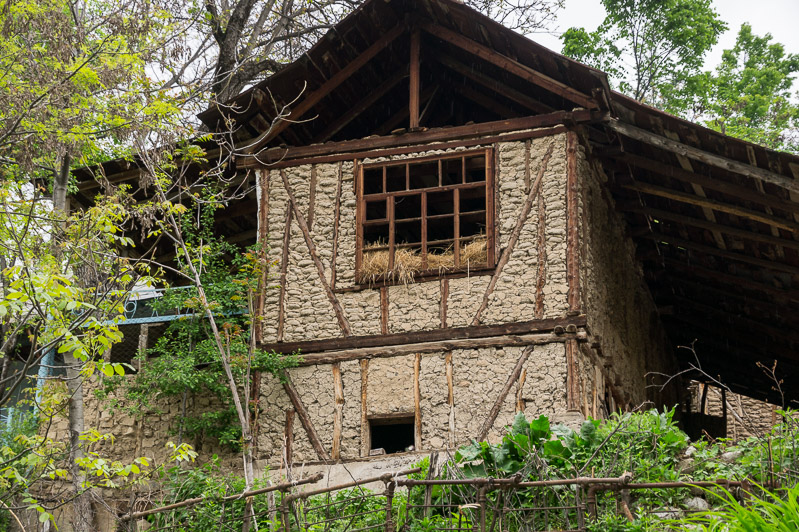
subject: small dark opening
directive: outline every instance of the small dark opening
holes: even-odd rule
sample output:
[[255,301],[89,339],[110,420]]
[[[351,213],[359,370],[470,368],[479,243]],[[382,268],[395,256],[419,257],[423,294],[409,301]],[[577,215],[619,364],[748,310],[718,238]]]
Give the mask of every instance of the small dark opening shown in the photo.
[[411,450],[414,444],[414,419],[412,416],[408,417],[401,417],[386,419],[376,419],[370,420],[371,449],[384,449],[386,454],[391,454],[405,452]]

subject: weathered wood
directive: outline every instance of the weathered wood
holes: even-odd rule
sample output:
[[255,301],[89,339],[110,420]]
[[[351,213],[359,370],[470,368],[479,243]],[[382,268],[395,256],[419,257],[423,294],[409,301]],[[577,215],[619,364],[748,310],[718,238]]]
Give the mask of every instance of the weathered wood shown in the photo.
[[458,349],[498,348],[500,347],[538,345],[550,343],[561,343],[570,338],[585,341],[586,333],[580,329],[577,333],[551,334],[532,334],[510,335],[482,338],[477,338],[450,340],[382,347],[359,348],[313,354],[304,356],[299,366],[309,366],[369,358],[389,358],[417,353],[435,353]]
[[533,131],[521,133],[521,130],[551,127],[566,124],[593,123],[605,122],[608,115],[584,110],[578,110],[573,112],[561,111],[546,114],[444,128],[433,128],[423,131],[410,132],[400,135],[382,136],[305,146],[282,148],[272,148],[263,152],[256,158],[249,156],[242,156],[236,163],[238,168],[261,167],[269,165],[273,168],[279,168],[281,164],[298,164],[292,160],[333,155],[336,159],[319,161],[329,162],[363,157],[357,152],[370,152],[383,148],[394,148],[419,144],[426,144],[464,139],[486,135],[498,135],[511,132],[522,134],[531,134],[531,138],[536,138]]
[[388,314],[389,310],[388,293],[388,287],[381,287],[379,292],[380,294],[380,316],[381,334],[385,335],[388,334],[388,321],[389,317]]
[[545,310],[544,289],[546,283],[547,263],[546,232],[547,227],[546,222],[546,201],[543,194],[538,194],[538,213],[536,271],[536,279],[535,298],[534,317],[537,319],[543,319]]
[[410,39],[410,59],[409,104],[409,126],[411,130],[419,127],[420,91],[420,33],[418,28],[411,30]]
[[247,142],[246,149],[247,153],[255,153],[293,123],[299,119],[314,106],[367,63],[404,32],[404,26],[397,25],[383,35],[363,52],[326,81],[316,90],[304,96],[292,110],[287,118],[275,124],[257,138]]
[[576,340],[570,339],[565,342],[566,351],[567,373],[567,410],[579,410],[580,383],[577,359],[579,348]]
[[340,364],[337,363],[332,365],[334,392],[334,408],[335,410],[333,424],[333,439],[331,453],[331,459],[338,460],[341,456],[341,451],[343,420],[343,409],[345,401],[344,394],[342,377]]
[[566,199],[567,206],[566,219],[567,224],[566,247],[567,278],[568,290],[567,298],[570,311],[579,311],[581,306],[580,283],[579,252],[579,227],[577,157],[577,134],[571,130],[567,134],[566,150],[567,164],[567,176]]
[[696,160],[706,164],[748,177],[762,180],[789,190],[799,192],[799,182],[785,176],[764,169],[752,167],[751,165],[720,156],[703,150],[656,134],[618,120],[607,121],[607,126],[625,136],[664,150]]
[[529,194],[530,190],[531,182],[531,155],[530,157],[532,140],[527,138],[525,141],[525,149],[524,172],[524,194]]
[[448,448],[454,448],[456,444],[455,427],[455,413],[454,390],[453,365],[453,353],[450,351],[445,354],[445,362],[447,386],[448,393],[447,396],[447,403],[449,408],[448,425]]
[[422,450],[422,421],[420,377],[421,353],[416,353],[414,364],[414,379],[413,383],[414,389],[414,446],[415,450]]
[[627,189],[701,207],[709,208],[717,211],[731,214],[794,232],[799,232],[799,223],[762,212],[757,211],[704,197],[675,190],[641,181],[629,182],[619,185]]
[[447,310],[449,294],[449,279],[444,278],[439,280],[440,290],[440,302],[439,306],[440,322],[440,328],[447,328]]
[[282,245],[282,249],[279,281],[280,285],[278,313],[277,341],[282,343],[284,336],[285,312],[285,304],[287,280],[287,274],[289,258],[292,215],[292,209],[287,205]]
[[309,200],[307,222],[309,231],[313,232],[313,227],[317,181],[317,166],[312,164],[309,186]]
[[527,372],[525,367],[521,373],[521,374],[517,383],[516,400],[516,412],[524,412],[526,408],[526,404],[523,397],[524,385],[526,380]]
[[287,409],[286,412],[285,428],[284,433],[284,458],[286,467],[290,467],[293,462],[293,450],[294,428],[295,409]]
[[499,395],[493,405],[482,425],[476,437],[477,441],[484,441],[487,437],[490,430],[494,424],[501,408],[505,401],[510,390],[519,377],[530,355],[534,349],[532,345],[523,350],[516,364]]
[[329,285],[326,279],[324,268],[316,252],[316,248],[310,233],[306,222],[298,207],[294,194],[285,172],[281,172],[281,175],[285,189],[289,197],[290,204],[300,229],[302,232],[311,257],[317,269],[320,282],[333,308],[342,331],[345,336],[351,336],[351,329],[349,323],[339,302]]
[[256,188],[256,200],[258,204],[258,232],[257,239],[259,259],[262,268],[255,305],[255,310],[254,331],[256,343],[263,341],[263,324],[261,320],[264,315],[266,287],[268,283],[269,273],[267,256],[268,248],[269,218],[269,193],[270,171],[266,169],[257,172],[258,180]]
[[643,206],[638,202],[617,202],[617,208],[623,211],[643,214],[658,220],[666,220],[676,222],[691,227],[715,231],[754,242],[768,244],[792,249],[799,250],[799,241],[774,236],[770,234],[766,234],[707,220],[702,220],[675,212]]
[[541,181],[545,172],[554,148],[554,140],[548,148],[542,160],[538,173],[519,215],[515,226],[510,236],[507,246],[502,252],[495,271],[485,290],[482,301],[472,321],[472,325],[475,326],[479,324],[481,315],[488,305],[489,298],[494,289],[504,267],[508,262],[518,240],[523,227],[526,222]]
[[439,25],[423,21],[422,28],[433,36],[441,39],[455,46],[527,81],[588,109],[597,108],[597,104],[592,98],[569,86],[497,52],[490,48],[474,41],[463,35]]
[[299,419],[305,430],[309,440],[320,460],[329,461],[330,457],[322,444],[313,424],[302,401],[293,384],[289,374],[284,372],[282,378],[283,387],[293,406]]
[[336,280],[336,265],[338,253],[339,229],[340,221],[341,199],[343,179],[343,163],[339,161],[338,168],[338,176],[334,209],[333,247],[332,252],[330,277],[331,279],[331,289],[335,290]]
[[300,351],[304,354],[343,349],[374,347],[380,347],[425,342],[471,338],[478,338],[507,335],[551,332],[557,327],[565,329],[569,324],[578,327],[586,327],[586,316],[570,316],[501,324],[485,325],[395,333],[384,335],[354,336],[343,338],[332,338],[308,341],[268,343],[260,344],[259,348],[269,351],[275,351],[281,353],[292,353]]
[[652,232],[653,233],[641,235],[642,238],[653,240],[658,243],[665,243],[706,254],[713,255],[765,268],[776,271],[781,271],[794,274],[799,276],[799,267],[783,263],[773,260],[762,259],[741,253],[719,249],[715,247],[697,243],[693,241],[680,238],[665,234]]
[[369,359],[361,359],[360,364],[361,390],[360,404],[361,414],[361,456],[365,457],[369,455],[371,441],[370,440],[370,433],[368,417],[368,408],[367,397],[368,383]]

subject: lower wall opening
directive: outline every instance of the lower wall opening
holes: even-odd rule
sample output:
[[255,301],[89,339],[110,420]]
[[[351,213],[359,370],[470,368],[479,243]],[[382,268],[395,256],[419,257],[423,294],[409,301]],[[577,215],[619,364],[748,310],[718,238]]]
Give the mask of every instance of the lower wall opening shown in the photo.
[[414,416],[398,415],[399,416],[369,420],[371,440],[370,445],[371,454],[384,454],[379,451],[381,448],[385,454],[391,454],[404,452],[414,450]]

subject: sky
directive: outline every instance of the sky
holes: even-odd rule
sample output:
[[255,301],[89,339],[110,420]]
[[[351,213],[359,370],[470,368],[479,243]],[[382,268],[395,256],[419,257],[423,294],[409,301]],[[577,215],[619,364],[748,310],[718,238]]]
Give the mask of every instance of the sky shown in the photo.
[[[743,22],[749,22],[756,36],[771,33],[775,41],[784,44],[788,53],[799,53],[799,0],[713,0],[713,6],[730,28],[721,36],[719,42],[708,56],[704,67],[711,70],[720,60],[723,49],[733,47],[738,30]],[[599,0],[566,0],[564,9],[560,11],[554,34],[537,33],[529,36],[532,40],[560,53],[561,45],[557,35],[570,27],[584,27],[590,31],[594,31],[604,18],[604,10]]]

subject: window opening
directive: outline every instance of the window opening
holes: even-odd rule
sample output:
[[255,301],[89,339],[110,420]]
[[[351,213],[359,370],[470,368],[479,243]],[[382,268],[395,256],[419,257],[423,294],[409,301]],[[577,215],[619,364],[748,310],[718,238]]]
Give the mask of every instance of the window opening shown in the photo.
[[363,166],[360,174],[362,197],[359,207],[359,280],[370,282],[381,280],[409,282],[418,274],[440,274],[449,271],[484,268],[493,265],[493,181],[490,149],[460,153],[434,158],[429,157]]
[[414,450],[414,417],[411,415],[403,415],[394,417],[369,420],[370,432],[370,450],[384,449],[385,454],[392,454],[410,451]]

